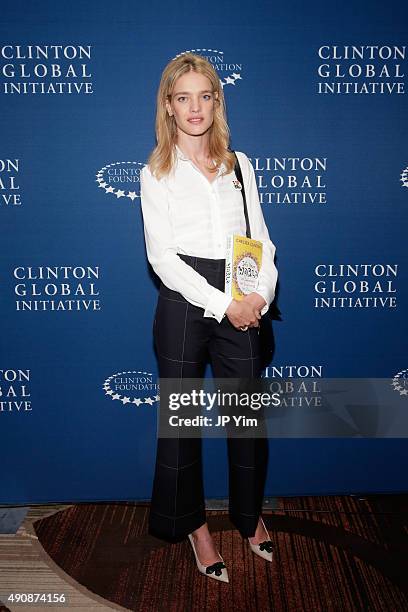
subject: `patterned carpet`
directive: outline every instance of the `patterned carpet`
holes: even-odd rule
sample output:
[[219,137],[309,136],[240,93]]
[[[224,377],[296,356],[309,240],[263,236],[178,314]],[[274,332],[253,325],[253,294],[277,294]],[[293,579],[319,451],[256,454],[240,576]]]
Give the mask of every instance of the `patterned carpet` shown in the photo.
[[255,556],[230,523],[226,512],[208,511],[208,523],[228,568],[231,583],[225,584],[203,577],[197,570],[189,542],[167,544],[146,534],[148,506],[141,504],[84,504],[74,505],[33,523],[34,530],[42,546],[55,563],[72,578],[94,594],[126,609],[144,612],[223,611],[289,611],[316,612],[369,610],[379,612],[408,610],[407,551],[408,495],[377,495],[364,498],[346,496],[278,498],[278,509],[263,515],[274,544],[274,562],[270,564]]

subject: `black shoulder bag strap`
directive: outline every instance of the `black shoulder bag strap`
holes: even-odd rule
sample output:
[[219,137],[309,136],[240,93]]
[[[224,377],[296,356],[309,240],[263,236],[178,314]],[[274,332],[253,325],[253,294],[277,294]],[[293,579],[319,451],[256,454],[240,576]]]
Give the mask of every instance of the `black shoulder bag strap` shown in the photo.
[[247,207],[245,191],[244,183],[240,166],[237,155],[234,150],[233,152],[236,160],[234,170],[237,178],[242,186],[242,191],[241,189],[243,200],[244,212],[246,224],[246,237],[251,238],[250,226]]
[[[246,236],[251,239],[251,235],[249,221],[247,208],[245,192],[244,183],[240,166],[236,153],[233,151],[236,161],[234,169],[236,175],[242,186],[242,192],[244,208],[244,212],[246,224]],[[267,358],[266,364],[270,363],[270,356],[272,349],[270,348],[272,340],[271,332],[268,330],[268,339],[267,343],[268,349],[266,354]],[[275,316],[274,316],[277,320],[281,320],[281,313],[278,308],[274,305]],[[260,329],[265,333],[265,326],[261,323]],[[267,315],[264,315],[260,321],[263,321]],[[268,316],[271,311],[271,308],[268,312]]]

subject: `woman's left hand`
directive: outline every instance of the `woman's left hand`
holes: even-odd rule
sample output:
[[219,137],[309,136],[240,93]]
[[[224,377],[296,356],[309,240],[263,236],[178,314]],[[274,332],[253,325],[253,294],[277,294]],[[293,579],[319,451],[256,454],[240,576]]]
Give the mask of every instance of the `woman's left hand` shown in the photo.
[[[243,297],[243,300],[249,302],[256,312],[260,319],[260,312],[265,305],[266,303],[265,299],[259,294],[255,292],[251,292],[253,293],[248,294]],[[254,327],[254,325],[250,325],[249,327]]]

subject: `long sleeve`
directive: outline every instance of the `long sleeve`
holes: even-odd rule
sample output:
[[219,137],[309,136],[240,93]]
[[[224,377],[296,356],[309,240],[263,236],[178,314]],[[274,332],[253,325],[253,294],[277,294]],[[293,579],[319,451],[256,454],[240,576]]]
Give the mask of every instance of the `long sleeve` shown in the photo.
[[141,206],[144,224],[144,232],[147,257],[154,271],[168,288],[178,292],[188,301],[194,305],[204,309],[203,317],[213,317],[220,323],[226,310],[233,299],[209,284],[206,279],[180,258],[177,254],[177,246],[175,242],[169,213],[167,193],[163,182],[152,175],[148,166],[144,166],[140,174],[141,194]]
[[268,310],[275,296],[275,292],[278,275],[277,269],[274,263],[274,259],[276,248],[270,239],[269,233],[264,219],[259,199],[254,169],[250,161],[246,155],[242,153],[238,153],[240,162],[243,166],[242,170],[245,183],[245,189],[247,205],[251,231],[251,237],[262,242],[263,246],[262,261],[256,292],[265,299],[266,304],[261,311],[261,315],[264,315]]

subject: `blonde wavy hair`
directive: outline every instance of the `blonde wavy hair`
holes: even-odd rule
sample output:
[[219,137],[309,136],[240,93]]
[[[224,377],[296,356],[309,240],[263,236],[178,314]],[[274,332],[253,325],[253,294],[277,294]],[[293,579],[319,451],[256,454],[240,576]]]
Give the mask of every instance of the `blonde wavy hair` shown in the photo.
[[184,53],[169,62],[163,71],[157,95],[157,103],[155,127],[156,137],[156,145],[149,157],[147,163],[150,167],[150,171],[158,179],[168,175],[171,171],[176,161],[176,151],[175,146],[177,138],[177,128],[174,116],[169,115],[166,108],[166,100],[171,100],[175,84],[179,77],[190,71],[194,71],[207,77],[210,81],[213,92],[218,95],[214,101],[214,118],[213,123],[209,130],[209,152],[210,158],[215,160],[216,166],[207,167],[210,172],[217,172],[222,162],[226,167],[225,175],[231,173],[235,164],[235,158],[233,153],[229,148],[230,131],[227,122],[225,100],[220,80],[211,63],[201,56],[193,53]]

